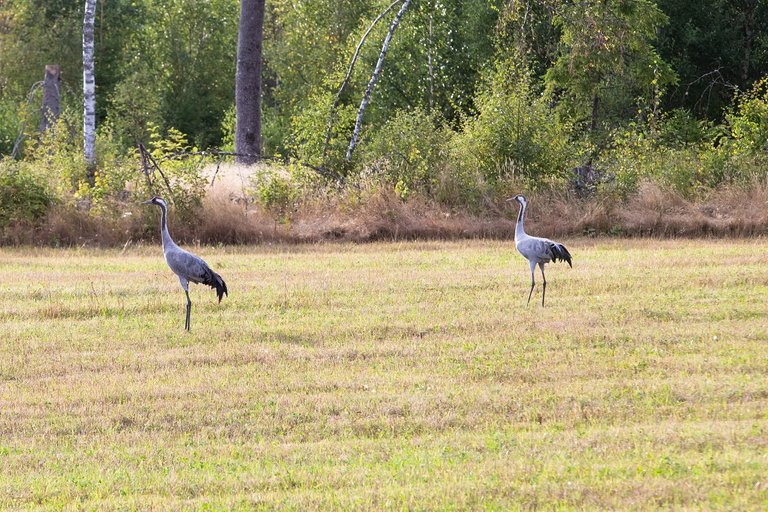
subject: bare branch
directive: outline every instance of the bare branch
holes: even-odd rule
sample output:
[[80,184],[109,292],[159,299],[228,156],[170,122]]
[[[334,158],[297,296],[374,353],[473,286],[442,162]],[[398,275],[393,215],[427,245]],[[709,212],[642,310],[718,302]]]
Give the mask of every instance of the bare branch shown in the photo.
[[369,82],[359,108],[356,123],[346,156],[346,161],[350,162],[359,137],[364,112],[370,97],[371,93],[383,66],[384,59],[395,30],[399,24],[402,17],[410,4],[410,0],[405,0],[398,13],[390,26],[388,33],[384,41],[380,55],[374,71]]
[[338,105],[342,93],[344,89],[349,82],[353,69],[362,47],[365,41],[372,30],[378,23],[395,5],[404,0],[396,0],[386,8],[371,24],[359,42],[349,65],[347,73],[337,93],[330,111],[329,120],[329,124],[323,146],[323,151],[322,155],[323,167],[325,166],[325,161],[329,142],[331,136],[335,110]]

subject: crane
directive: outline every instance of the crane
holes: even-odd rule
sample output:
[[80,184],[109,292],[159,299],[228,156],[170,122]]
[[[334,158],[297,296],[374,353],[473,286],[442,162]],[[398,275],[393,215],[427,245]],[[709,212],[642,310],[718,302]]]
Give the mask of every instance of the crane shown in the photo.
[[527,304],[529,304],[535,284],[535,268],[537,263],[541,271],[543,280],[542,307],[544,303],[547,282],[544,272],[544,265],[549,262],[566,261],[572,269],[572,257],[564,245],[545,238],[533,237],[526,234],[524,230],[524,221],[527,204],[525,197],[520,194],[505,200],[509,202],[516,201],[520,206],[515,228],[515,245],[517,249],[529,262],[531,273],[531,287]]
[[142,204],[159,206],[161,210],[161,232],[163,252],[167,264],[178,277],[187,299],[186,312],[185,330],[190,331],[191,302],[188,291],[190,282],[207,285],[215,289],[220,303],[224,294],[228,294],[227,287],[223,279],[209,267],[203,259],[177,246],[170,236],[167,226],[167,203],[161,198],[156,196]]

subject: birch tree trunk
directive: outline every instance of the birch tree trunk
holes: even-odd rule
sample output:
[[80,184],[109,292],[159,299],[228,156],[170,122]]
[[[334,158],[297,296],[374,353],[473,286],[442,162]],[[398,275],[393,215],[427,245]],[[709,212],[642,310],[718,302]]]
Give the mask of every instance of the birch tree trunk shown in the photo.
[[88,170],[88,178],[92,181],[96,161],[95,152],[95,88],[94,65],[94,29],[96,0],[85,0],[85,10],[83,28],[83,76],[84,98],[84,125],[83,129],[84,141],[84,154]]
[[354,130],[346,156],[346,161],[350,162],[359,137],[363,115],[373,89],[383,66],[384,59],[395,30],[399,24],[402,17],[410,4],[410,0],[405,0],[390,27],[387,35],[383,43],[381,52],[374,71],[369,82],[363,97],[358,113]]
[[350,63],[345,77],[336,95],[330,110],[328,127],[323,145],[323,152],[322,167],[325,167],[327,151],[332,132],[335,110],[341,98],[341,95],[344,89],[349,82],[356,62],[362,47],[369,34],[382,18],[398,3],[403,0],[395,0],[373,21],[364,34],[356,48]]
[[236,81],[236,122],[235,145],[238,162],[249,165],[259,160],[261,155],[261,67],[264,9],[266,0],[241,0],[240,19],[239,24]]

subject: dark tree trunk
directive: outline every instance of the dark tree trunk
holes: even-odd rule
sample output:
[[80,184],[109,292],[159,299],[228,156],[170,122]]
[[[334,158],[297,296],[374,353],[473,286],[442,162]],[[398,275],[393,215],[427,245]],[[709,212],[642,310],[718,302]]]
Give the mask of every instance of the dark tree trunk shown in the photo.
[[755,37],[755,32],[754,28],[756,15],[757,3],[748,2],[745,6],[743,14],[744,18],[743,25],[744,33],[743,54],[741,70],[741,77],[742,81],[746,86],[750,73],[750,62],[752,57],[753,45]]
[[236,128],[235,143],[238,163],[253,164],[261,158],[261,65],[264,11],[265,0],[241,0],[241,5],[239,26],[236,81]]
[[43,84],[43,96],[41,112],[41,132],[45,132],[50,127],[55,125],[59,115],[60,97],[60,66],[55,64],[45,66],[45,72]]

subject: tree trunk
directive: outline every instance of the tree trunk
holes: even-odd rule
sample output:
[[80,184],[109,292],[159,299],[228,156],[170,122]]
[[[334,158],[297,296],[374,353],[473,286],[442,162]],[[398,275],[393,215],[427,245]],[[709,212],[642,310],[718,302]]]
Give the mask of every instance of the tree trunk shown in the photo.
[[381,13],[377,17],[371,24],[365,32],[357,46],[349,65],[347,73],[336,95],[330,110],[328,129],[326,135],[323,146],[323,160],[322,167],[325,167],[327,151],[332,132],[335,110],[341,98],[341,95],[344,89],[349,82],[356,62],[362,47],[368,36],[381,19],[398,3],[403,0],[395,0]]
[[382,49],[373,74],[372,75],[365,92],[359,109],[354,130],[346,156],[346,161],[350,162],[359,137],[364,112],[370,97],[371,93],[383,66],[383,62],[387,51],[395,30],[399,24],[400,20],[410,4],[410,0],[405,0],[390,27],[387,35],[382,46]]
[[241,0],[241,5],[239,26],[236,80],[236,124],[235,145],[238,162],[247,165],[253,164],[261,158],[261,64],[265,0]]
[[743,55],[741,69],[741,76],[742,82],[745,86],[749,78],[750,65],[755,37],[755,32],[754,28],[756,15],[757,2],[747,2],[744,8],[743,15],[743,28],[744,32]]
[[55,64],[45,65],[45,72],[43,84],[43,96],[41,112],[41,132],[45,132],[50,127],[55,125],[59,115],[60,97],[60,92],[59,88],[60,82],[60,66]]
[[94,28],[96,0],[85,0],[85,9],[83,29],[83,73],[84,95],[84,154],[88,170],[88,177],[92,184],[96,164],[95,149],[95,89],[94,66]]

